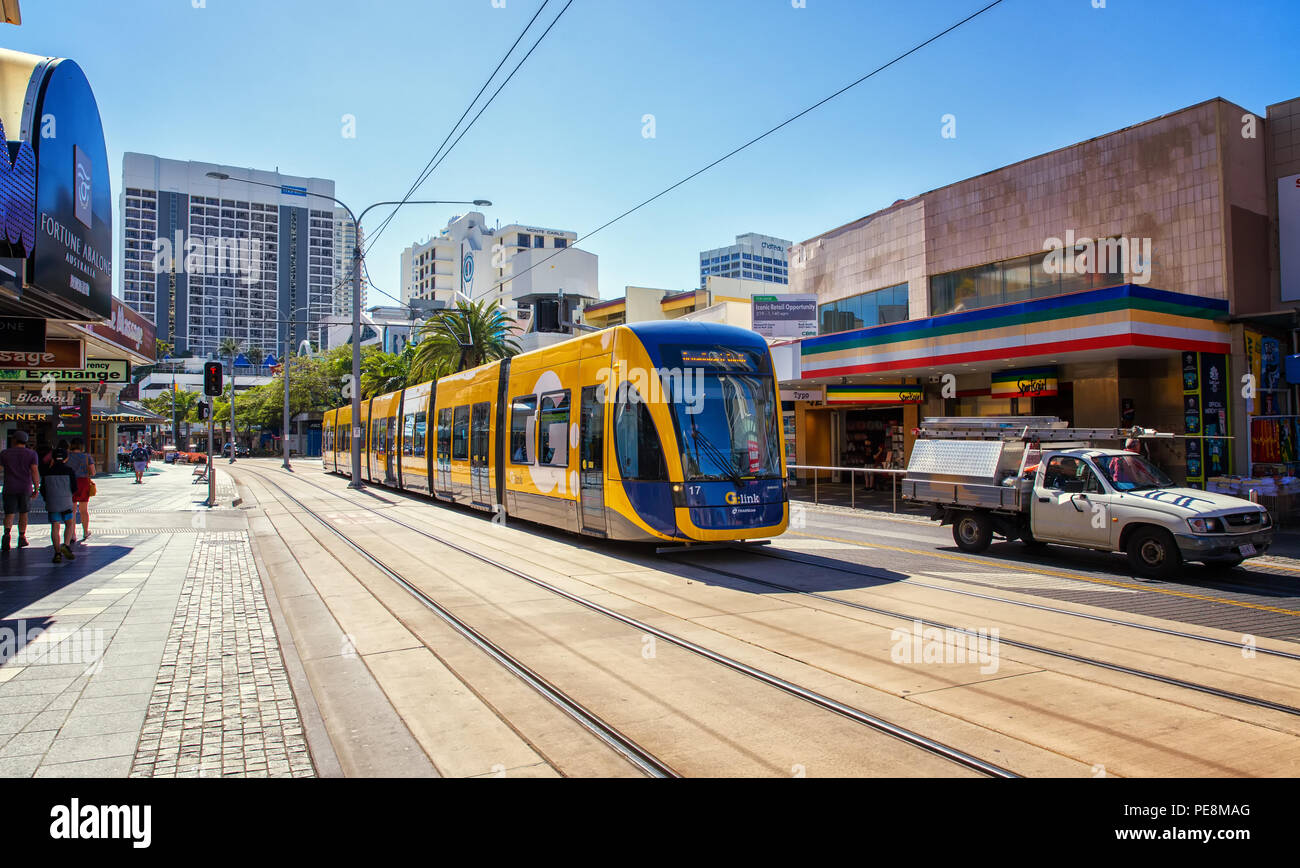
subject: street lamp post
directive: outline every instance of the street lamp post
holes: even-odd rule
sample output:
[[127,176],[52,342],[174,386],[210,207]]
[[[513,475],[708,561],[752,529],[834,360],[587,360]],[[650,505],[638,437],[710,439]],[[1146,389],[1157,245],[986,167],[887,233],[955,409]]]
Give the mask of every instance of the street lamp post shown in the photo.
[[[346,210],[354,226],[355,241],[353,251],[352,372],[349,387],[352,408],[352,425],[350,433],[351,479],[349,487],[355,489],[362,488],[359,444],[364,432],[359,425],[361,414],[360,376],[361,370],[361,323],[360,319],[361,297],[361,273],[363,253],[360,243],[360,222],[368,212],[374,208],[387,205],[420,204],[471,204],[477,207],[490,207],[492,203],[487,200],[390,200],[373,203],[362,211],[360,217],[356,216],[349,206],[338,198],[324,194],[307,191],[300,188],[243,179],[243,183],[280,190],[283,195],[312,196],[332,201]],[[207,177],[219,180],[230,180],[231,176],[225,172],[206,172]]]
[[290,314],[286,335],[285,351],[281,360],[283,384],[283,413],[282,434],[283,468],[292,472],[289,443],[290,405],[289,364],[292,353],[296,315],[298,311],[310,311],[309,305],[293,309]]

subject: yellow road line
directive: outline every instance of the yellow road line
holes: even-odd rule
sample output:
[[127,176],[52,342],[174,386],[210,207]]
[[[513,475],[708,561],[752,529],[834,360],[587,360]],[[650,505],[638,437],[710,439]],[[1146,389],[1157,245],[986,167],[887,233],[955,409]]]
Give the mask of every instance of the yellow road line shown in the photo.
[[1068,579],[1119,588],[1143,591],[1194,600],[1212,602],[1230,606],[1300,617],[1300,612],[1278,607],[1153,587],[1120,581],[1089,577],[1076,574],[1030,567],[1002,562],[994,562],[937,551],[926,551],[872,543],[866,543],[849,539],[788,531],[790,535],[841,543],[856,546],[924,556],[987,567],[991,565],[1010,570]]

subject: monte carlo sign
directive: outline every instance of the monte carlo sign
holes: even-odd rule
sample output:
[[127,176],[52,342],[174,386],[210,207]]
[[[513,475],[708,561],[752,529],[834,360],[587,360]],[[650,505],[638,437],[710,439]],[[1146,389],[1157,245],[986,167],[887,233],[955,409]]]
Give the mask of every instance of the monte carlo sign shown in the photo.
[[8,149],[0,157],[0,256],[25,262],[22,307],[57,318],[99,320],[112,315],[112,200],[106,148],[97,104],[85,75],[76,62],[0,49],[0,122]]

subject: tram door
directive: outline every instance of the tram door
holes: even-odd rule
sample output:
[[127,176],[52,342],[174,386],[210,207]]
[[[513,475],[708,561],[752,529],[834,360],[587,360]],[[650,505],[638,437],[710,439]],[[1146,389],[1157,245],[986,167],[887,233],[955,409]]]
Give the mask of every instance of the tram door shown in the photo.
[[447,496],[452,496],[450,467],[452,446],[453,409],[448,407],[438,410],[436,465],[436,476],[435,483],[436,491]]
[[488,505],[492,502],[491,490],[490,451],[490,421],[491,403],[475,403],[472,407],[470,431],[471,487],[471,501],[477,504]]
[[598,397],[596,386],[582,388],[580,411],[579,456],[580,465],[579,474],[580,499],[582,530],[604,535],[607,531],[603,492],[604,484],[604,405]]
[[385,484],[396,485],[396,476],[394,470],[395,454],[398,448],[397,439],[396,417],[388,417],[386,424],[387,428],[386,437],[384,442],[385,448]]

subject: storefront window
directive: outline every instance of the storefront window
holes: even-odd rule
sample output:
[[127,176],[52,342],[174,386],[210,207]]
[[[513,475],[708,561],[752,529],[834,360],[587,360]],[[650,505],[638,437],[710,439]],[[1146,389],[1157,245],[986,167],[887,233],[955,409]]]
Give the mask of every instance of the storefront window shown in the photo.
[[820,334],[828,334],[895,322],[908,320],[908,285],[904,283],[821,305],[819,309]]
[[[1118,285],[1125,281],[1123,248],[1114,239],[1103,239],[1092,246],[1053,256],[1050,251],[932,276],[930,280],[930,314],[935,316]],[[1065,262],[1065,268],[1048,268],[1049,263],[1056,265]]]

